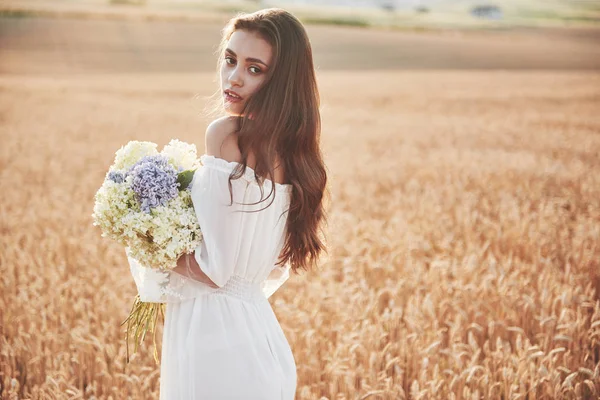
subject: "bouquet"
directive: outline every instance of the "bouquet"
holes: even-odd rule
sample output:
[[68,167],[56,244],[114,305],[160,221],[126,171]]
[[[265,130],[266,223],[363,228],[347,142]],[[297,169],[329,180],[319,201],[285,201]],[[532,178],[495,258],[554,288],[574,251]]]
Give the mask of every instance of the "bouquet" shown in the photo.
[[[168,143],[161,152],[157,152],[157,144],[150,142],[131,141],[117,151],[113,165],[109,169],[100,188],[96,193],[92,224],[101,228],[102,236],[110,238],[125,246],[128,255],[143,265],[157,271],[168,271],[176,266],[178,258],[183,254],[193,252],[203,240],[191,199],[190,186],[194,173],[199,165],[195,146],[175,139]],[[143,342],[147,331],[154,332],[159,314],[164,315],[164,304],[143,301],[137,294],[129,316],[122,324],[126,324],[127,362],[129,362],[129,342],[130,331],[134,334],[136,352],[139,343]],[[155,335],[154,334],[154,358],[158,362]]]

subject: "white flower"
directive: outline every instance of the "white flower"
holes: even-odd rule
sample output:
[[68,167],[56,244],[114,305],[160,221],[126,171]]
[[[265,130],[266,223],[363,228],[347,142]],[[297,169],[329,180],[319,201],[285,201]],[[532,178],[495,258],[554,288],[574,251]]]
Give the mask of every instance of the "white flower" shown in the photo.
[[145,142],[135,141],[131,141],[116,151],[114,164],[110,168],[111,171],[118,170],[126,170],[132,166],[144,156],[154,155],[158,154],[156,143],[144,141]]
[[199,161],[197,157],[197,150],[195,144],[191,144],[174,139],[172,139],[162,150],[161,154],[167,157],[172,165],[176,168],[180,167],[184,170],[190,170],[198,168],[199,164]]

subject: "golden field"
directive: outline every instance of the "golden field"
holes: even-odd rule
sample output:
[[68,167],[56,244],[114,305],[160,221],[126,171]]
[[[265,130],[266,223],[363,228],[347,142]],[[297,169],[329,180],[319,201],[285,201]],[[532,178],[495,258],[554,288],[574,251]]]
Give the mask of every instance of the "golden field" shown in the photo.
[[[586,399],[600,396],[600,75],[597,71],[373,70],[319,70],[323,125],[322,142],[330,180],[329,224],[326,228],[329,251],[317,271],[293,276],[270,300],[292,348],[298,368],[298,399]],[[207,120],[199,113],[215,87],[212,73],[147,73],[77,74],[73,75],[0,74],[0,230],[1,234],[0,347],[0,397],[4,399],[158,399],[159,369],[152,358],[151,341],[126,364],[123,326],[136,290],[122,247],[101,237],[91,218],[93,198],[117,149],[129,140],[150,140],[162,146],[172,138],[193,142],[202,154]]]

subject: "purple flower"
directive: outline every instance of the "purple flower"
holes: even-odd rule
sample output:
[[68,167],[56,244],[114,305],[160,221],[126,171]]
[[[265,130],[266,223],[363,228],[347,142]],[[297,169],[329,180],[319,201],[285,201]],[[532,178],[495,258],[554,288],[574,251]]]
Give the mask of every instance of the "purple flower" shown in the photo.
[[124,176],[122,172],[118,171],[110,171],[108,174],[107,179],[108,179],[116,183],[123,183],[124,181]]
[[145,156],[141,159],[128,170],[125,177],[131,175],[133,178],[131,187],[134,192],[143,212],[150,213],[151,209],[165,204],[170,200],[178,196],[177,170],[169,164],[167,158],[161,155],[153,155],[151,156]]

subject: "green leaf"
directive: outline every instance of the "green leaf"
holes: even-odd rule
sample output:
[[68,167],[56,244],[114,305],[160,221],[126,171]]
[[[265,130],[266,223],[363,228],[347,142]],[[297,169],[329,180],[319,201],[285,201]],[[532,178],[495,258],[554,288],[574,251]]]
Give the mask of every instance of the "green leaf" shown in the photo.
[[180,184],[179,189],[181,191],[186,189],[192,181],[195,170],[187,170],[180,172],[178,175],[177,182]]

